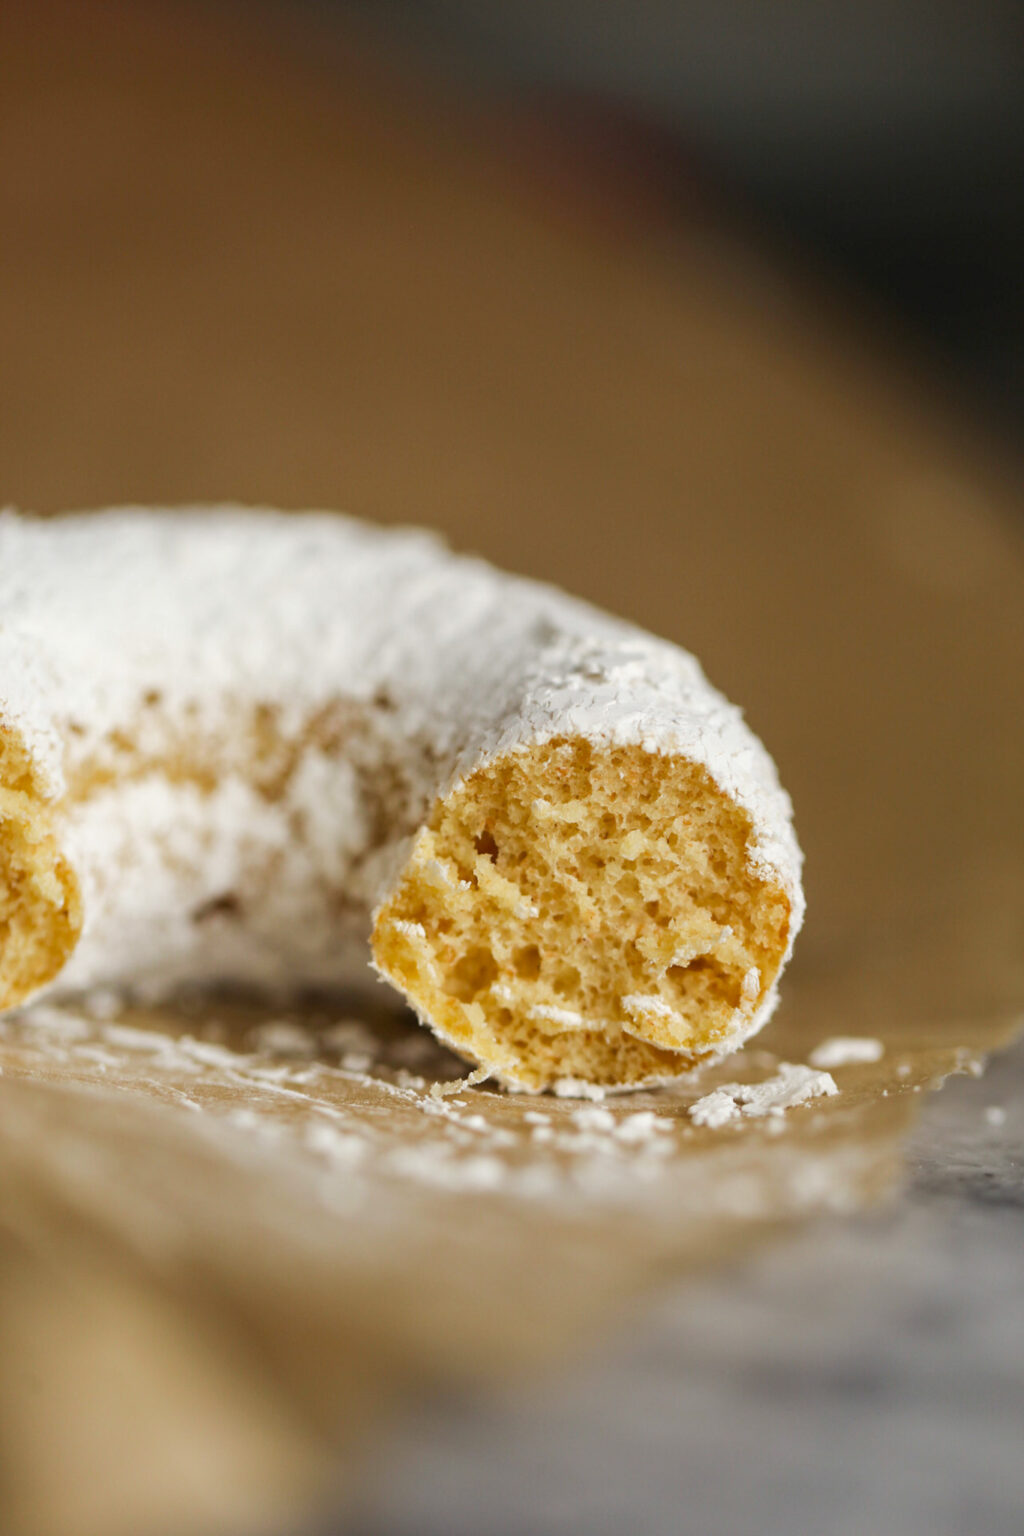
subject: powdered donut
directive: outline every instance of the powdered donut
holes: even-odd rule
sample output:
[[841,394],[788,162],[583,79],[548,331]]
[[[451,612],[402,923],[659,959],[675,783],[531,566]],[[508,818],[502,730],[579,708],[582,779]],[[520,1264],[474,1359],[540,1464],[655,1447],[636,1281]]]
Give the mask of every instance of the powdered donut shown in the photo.
[[189,980],[283,987],[351,984],[372,962],[444,1041],[509,1085],[535,1090],[568,1078],[619,1088],[667,1080],[736,1047],[768,1019],[803,910],[799,852],[771,758],[689,655],[557,591],[452,554],[426,533],[376,529],[336,515],[199,508],[169,511],[130,509],[46,519],[0,515],[0,1007],[9,1008],[47,987],[65,993],[96,985],[163,990]]

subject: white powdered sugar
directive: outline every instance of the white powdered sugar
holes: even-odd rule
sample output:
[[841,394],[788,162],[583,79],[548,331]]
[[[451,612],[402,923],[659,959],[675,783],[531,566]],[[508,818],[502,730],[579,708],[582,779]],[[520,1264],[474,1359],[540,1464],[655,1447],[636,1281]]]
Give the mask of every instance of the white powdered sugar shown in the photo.
[[622,1006],[627,1013],[645,1013],[658,1017],[672,1019],[676,1018],[676,1013],[664,999],[654,995],[629,994],[622,997],[621,1002]]
[[[800,854],[772,761],[733,707],[708,684],[693,656],[550,588],[451,554],[430,534],[378,529],[338,515],[215,508],[163,511],[131,508],[44,520],[0,513],[0,724],[20,738],[56,811],[58,840],[84,891],[85,930],[56,986],[59,991],[144,983],[155,997],[183,979],[330,985],[365,976],[371,913],[388,891],[432,802],[472,770],[502,754],[566,734],[684,756],[700,764],[752,817],[751,862],[780,881],[792,904],[790,947],[801,922]],[[263,720],[291,755],[273,793],[254,775],[247,743]],[[168,758],[202,743],[207,778],[165,772]],[[736,1022],[743,1037],[766,1021],[776,1001],[774,986],[759,1008]],[[91,787],[67,794],[83,774]]]
[[588,1022],[578,1011],[554,1005],[537,1004],[530,1009],[530,1018],[541,1024],[553,1024],[558,1030],[576,1029],[580,1030],[588,1028]]
[[557,1078],[552,1086],[552,1091],[556,1097],[571,1099],[577,1098],[597,1102],[603,1102],[606,1096],[606,1091],[603,1086],[570,1076]]
[[741,1116],[755,1118],[768,1117],[779,1118],[788,1110],[820,1096],[832,1096],[838,1093],[837,1085],[829,1073],[804,1065],[780,1063],[777,1072],[771,1077],[757,1084],[730,1083],[722,1086],[695,1102],[689,1109],[690,1118],[698,1127],[717,1128]]
[[828,1069],[856,1064],[869,1064],[881,1060],[884,1054],[884,1043],[873,1037],[841,1037],[828,1038],[811,1051],[809,1059],[813,1066],[824,1069]]

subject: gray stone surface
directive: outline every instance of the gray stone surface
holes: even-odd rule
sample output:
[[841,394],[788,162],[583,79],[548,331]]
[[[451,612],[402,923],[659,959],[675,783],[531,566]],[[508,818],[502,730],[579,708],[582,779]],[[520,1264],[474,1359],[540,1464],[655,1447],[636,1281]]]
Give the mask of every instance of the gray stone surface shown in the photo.
[[1024,1045],[993,1061],[984,1079],[955,1079],[927,1105],[910,1149],[907,1188],[887,1209],[854,1221],[820,1223],[736,1268],[675,1289],[638,1311],[611,1344],[553,1383],[495,1401],[423,1401],[402,1423],[353,1529],[371,1536],[541,1536],[677,1536],[1021,1536],[1024,1531]]

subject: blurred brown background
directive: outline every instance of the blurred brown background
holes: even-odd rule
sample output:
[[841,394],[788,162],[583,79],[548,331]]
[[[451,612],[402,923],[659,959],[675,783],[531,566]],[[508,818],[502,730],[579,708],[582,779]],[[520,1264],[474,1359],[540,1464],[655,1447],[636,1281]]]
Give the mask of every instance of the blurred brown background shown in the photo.
[[1019,431],[1024,405],[1024,197],[1024,14],[1016,0],[977,0],[969,6],[933,0],[845,4],[840,0],[719,0],[559,0],[493,0],[488,6],[450,0],[292,0],[297,19],[360,20],[376,38],[413,46],[465,89],[512,107],[527,101],[599,147],[606,162],[643,143],[676,199],[700,200],[794,262],[817,267],[851,299],[870,305],[973,410],[1011,437]]

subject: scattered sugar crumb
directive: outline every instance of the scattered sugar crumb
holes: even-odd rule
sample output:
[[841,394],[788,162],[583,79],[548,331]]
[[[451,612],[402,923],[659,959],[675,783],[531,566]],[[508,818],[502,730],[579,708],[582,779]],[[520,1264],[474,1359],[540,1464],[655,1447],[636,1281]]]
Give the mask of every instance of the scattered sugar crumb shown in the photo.
[[617,1123],[615,1133],[619,1141],[628,1144],[645,1143],[657,1134],[671,1131],[671,1124],[651,1111],[638,1111],[625,1117]]
[[695,1125],[716,1129],[739,1116],[740,1112],[739,1105],[728,1090],[723,1088],[715,1090],[694,1103],[689,1109],[689,1116]]
[[239,1055],[227,1048],[209,1041],[198,1040],[191,1036],[181,1036],[178,1042],[178,1048],[182,1054],[203,1065],[218,1068],[236,1069],[239,1065]]
[[689,1107],[690,1118],[695,1124],[716,1129],[741,1115],[748,1117],[781,1117],[788,1108],[796,1107],[818,1096],[833,1096],[839,1092],[831,1074],[803,1065],[780,1063],[777,1073],[759,1084],[725,1084]]
[[586,1107],[573,1111],[571,1117],[575,1125],[582,1130],[589,1131],[611,1131],[615,1129],[616,1121],[614,1115],[607,1109],[591,1107]]
[[349,1051],[342,1054],[340,1061],[341,1066],[344,1070],[361,1075],[368,1073],[373,1066],[374,1058],[365,1052]]
[[810,1062],[815,1068],[829,1069],[853,1064],[878,1062],[883,1056],[885,1047],[882,1041],[871,1037],[856,1037],[839,1036],[825,1039],[809,1055]]
[[1007,1117],[1005,1108],[996,1105],[986,1106],[984,1113],[984,1118],[987,1124],[994,1127],[1000,1127],[1004,1125]]
[[85,1019],[59,1006],[43,1002],[34,1004],[31,1009],[14,1015],[8,1015],[7,1019],[15,1018],[20,1022],[29,1022],[42,1025],[45,1030],[70,1042],[84,1039],[92,1033],[89,1022]]
[[103,1039],[112,1045],[162,1056],[176,1054],[176,1044],[172,1039],[155,1031],[149,1031],[122,1024],[108,1023],[103,1028],[101,1032]]
[[489,1068],[479,1067],[465,1077],[447,1082],[436,1081],[430,1085],[429,1096],[433,1099],[446,1098],[458,1093],[468,1087],[476,1086],[488,1080],[492,1074]]
[[589,1100],[593,1102],[603,1102],[606,1096],[604,1088],[581,1079],[570,1077],[564,1077],[556,1080],[553,1086],[553,1091],[556,1097],[563,1098],[575,1098]]

